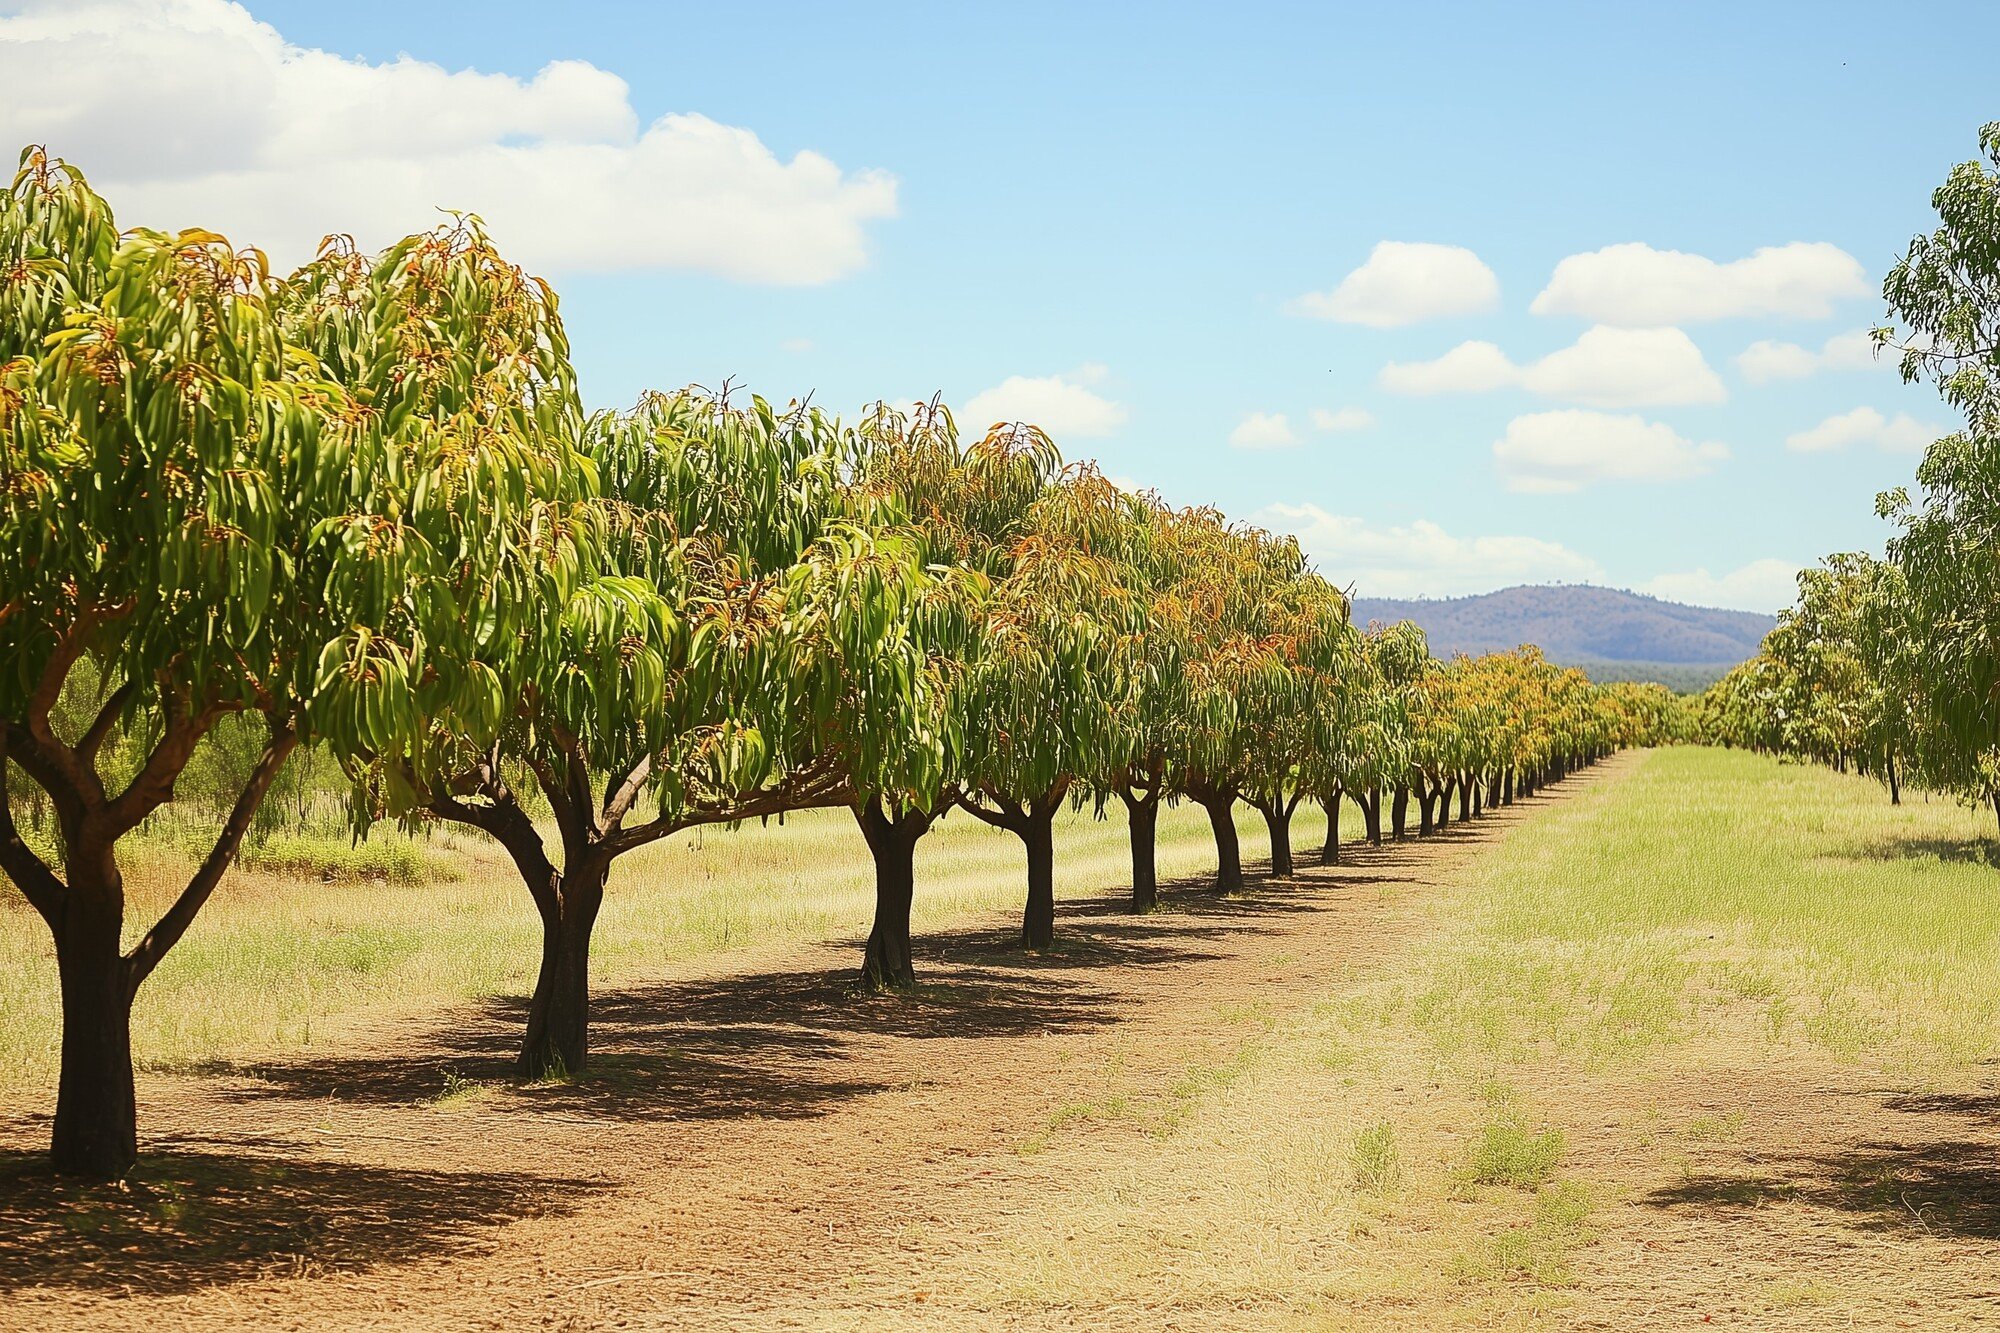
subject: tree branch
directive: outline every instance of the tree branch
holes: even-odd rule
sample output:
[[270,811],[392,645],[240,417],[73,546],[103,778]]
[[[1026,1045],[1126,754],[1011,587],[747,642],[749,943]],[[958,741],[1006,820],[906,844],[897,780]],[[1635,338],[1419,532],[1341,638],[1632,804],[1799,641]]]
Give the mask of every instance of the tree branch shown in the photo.
[[298,743],[297,731],[289,724],[274,727],[272,734],[210,852],[175,902],[131,952],[127,961],[127,1000],[186,931],[234,859],[238,847],[273,779]]
[[670,814],[666,813],[633,828],[621,828],[608,833],[601,845],[614,857],[677,832],[691,828],[767,817],[799,810],[853,806],[858,799],[850,784],[830,762],[812,768],[796,770],[781,783],[758,791],[691,803]]
[[[956,793],[955,803],[976,818],[990,826],[1017,833],[1027,828],[1029,820],[1026,810],[1002,801],[985,791]],[[982,797],[993,802],[995,809],[989,810],[979,803]]]
[[16,885],[53,932],[60,934],[61,909],[66,887],[42,859],[21,838],[14,820],[6,780],[8,757],[8,730],[0,727],[0,868]]
[[94,770],[97,754],[115,726],[122,711],[134,692],[136,686],[128,680],[108,697],[91,725],[75,748],[75,755],[80,763]]
[[165,716],[164,732],[139,772],[123,792],[105,808],[114,838],[133,828],[159,806],[172,800],[174,785],[199,742],[225,710],[218,706],[206,707],[196,714],[184,694],[164,686],[161,693]]
[[603,811],[604,826],[608,832],[615,832],[622,826],[623,820],[640,794],[652,770],[650,756],[639,760],[615,788],[608,782],[606,798]]

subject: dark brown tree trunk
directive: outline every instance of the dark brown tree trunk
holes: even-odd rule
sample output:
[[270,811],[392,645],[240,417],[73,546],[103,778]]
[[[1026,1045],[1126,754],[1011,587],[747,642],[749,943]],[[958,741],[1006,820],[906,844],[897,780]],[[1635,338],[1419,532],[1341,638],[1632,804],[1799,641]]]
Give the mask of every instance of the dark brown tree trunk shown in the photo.
[[[1434,831],[1432,792],[1426,780],[1420,774],[1412,785],[1419,816],[1419,836],[1428,836]],[[1397,835],[1401,836],[1400,826]]]
[[530,1003],[527,1028],[516,1071],[527,1078],[574,1076],[586,1071],[588,1059],[589,993],[589,955],[592,932],[602,903],[609,866],[586,857],[557,878],[552,911],[543,910],[544,938],[542,971]]
[[1461,822],[1469,821],[1476,813],[1477,785],[1476,775],[1467,774],[1461,776],[1458,786],[1458,801],[1459,807],[1458,816]]
[[1901,801],[1900,781],[1894,755],[1890,753],[1885,760],[1885,768],[1887,781],[1890,789],[1892,805],[1900,805]]
[[1053,946],[1055,911],[1053,880],[1053,818],[1059,802],[1031,804],[1026,823],[1020,834],[1027,851],[1028,889],[1023,918],[1022,943],[1027,949],[1044,950]]
[[1339,864],[1339,825],[1342,800],[1338,792],[1323,804],[1326,816],[1326,835],[1320,853],[1320,862],[1322,866]]
[[1437,810],[1434,822],[1435,828],[1441,832],[1448,827],[1450,820],[1450,808],[1452,796],[1452,785],[1449,779],[1439,781],[1436,790]]
[[928,817],[911,813],[893,819],[880,800],[855,804],[852,810],[873,858],[875,873],[875,911],[859,981],[864,990],[879,992],[909,987],[915,984],[910,925],[914,891],[913,853],[916,843],[933,821]]
[[1119,793],[1128,811],[1128,827],[1132,864],[1132,893],[1130,910],[1135,914],[1149,913],[1157,907],[1158,895],[1156,856],[1159,795],[1157,789],[1143,798],[1125,790]]
[[1502,804],[1502,793],[1503,775],[1502,770],[1496,769],[1492,774],[1487,788],[1485,805],[1488,809],[1497,808]]
[[1407,818],[1410,794],[1410,788],[1404,784],[1397,784],[1394,789],[1392,804],[1392,825],[1393,837],[1398,840],[1405,839],[1407,831]]
[[1223,895],[1240,892],[1243,884],[1242,878],[1239,841],[1233,818],[1234,793],[1212,795],[1200,801],[1208,815],[1217,850],[1218,866],[1213,891]]
[[1505,772],[1505,779],[1501,804],[1507,806],[1514,804],[1516,797],[1517,776],[1514,768],[1510,765]]
[[133,986],[129,968],[121,953],[123,885],[109,849],[71,845],[70,876],[56,948],[62,1003],[62,1041],[58,1096],[51,1146],[54,1169],[59,1173],[109,1180],[122,1178],[136,1163],[136,1107],[130,1045],[130,1010]]
[[1381,817],[1381,787],[1377,785],[1367,792],[1360,801],[1363,811],[1366,836],[1369,843],[1374,846],[1380,846],[1383,841],[1383,831]]
[[1271,875],[1275,879],[1291,879],[1295,872],[1290,836],[1290,822],[1293,808],[1280,801],[1269,805],[1259,804],[1258,808],[1266,823],[1270,846]]

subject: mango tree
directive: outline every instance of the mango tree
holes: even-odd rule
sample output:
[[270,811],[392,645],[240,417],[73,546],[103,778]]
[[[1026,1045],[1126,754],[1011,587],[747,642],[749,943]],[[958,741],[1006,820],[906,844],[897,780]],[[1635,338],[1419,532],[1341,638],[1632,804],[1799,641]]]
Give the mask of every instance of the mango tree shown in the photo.
[[[407,784],[425,815],[485,830],[510,853],[543,923],[543,950],[517,1069],[525,1076],[584,1071],[588,1060],[590,942],[615,861],[632,851],[689,828],[847,802],[843,775],[819,741],[840,724],[842,698],[853,670],[893,669],[899,630],[893,607],[910,567],[851,521],[846,437],[834,421],[805,406],[780,410],[757,398],[746,408],[691,390],[647,397],[631,414],[598,416],[583,433],[600,493],[565,516],[571,540],[559,557],[575,563],[568,593],[516,629],[522,643],[506,725],[490,745],[434,727],[421,748],[374,761],[386,784]],[[552,856],[515,782],[525,774],[551,812],[562,855]]]
[[[1027,949],[1047,949],[1054,939],[1054,819],[1075,788],[1123,766],[1118,722],[1132,692],[1121,643],[1139,632],[1134,601],[1116,579],[1125,512],[1115,488],[1091,468],[1074,468],[1051,480],[1033,506],[1027,531],[1005,554],[1006,575],[994,584],[967,679],[965,775],[958,799],[968,814],[1020,838],[1027,856],[1027,889],[1020,940]],[[982,444],[985,449],[1019,449],[1016,439],[1033,428],[1001,427]]]
[[[515,514],[564,484],[566,460],[520,429],[518,392],[558,351],[510,342],[513,304],[536,299],[509,287],[480,236],[467,228],[405,242],[361,279],[411,369],[372,400],[345,392],[333,368],[284,334],[294,288],[268,274],[262,256],[205,231],[118,233],[109,210],[75,171],[31,151],[0,205],[0,541],[0,614],[9,647],[0,680],[0,748],[51,797],[62,835],[48,856],[24,843],[0,789],[0,865],[51,928],[62,982],[63,1056],[51,1150],[58,1171],[119,1176],[137,1159],[128,1015],[135,994],[212,895],[281,764],[307,735],[381,743],[401,724],[396,716],[342,709],[337,698],[354,677],[389,671],[418,682],[425,712],[492,717],[492,682],[474,667],[495,600],[527,591],[508,575]],[[175,781],[204,737],[232,713],[261,717],[267,738],[210,848],[169,909],[123,952],[125,900],[118,844],[173,795]],[[86,661],[98,691],[89,725],[67,736],[51,725],[52,712]],[[145,757],[123,787],[107,783],[99,761],[120,731]],[[337,245],[313,267],[347,266]]]

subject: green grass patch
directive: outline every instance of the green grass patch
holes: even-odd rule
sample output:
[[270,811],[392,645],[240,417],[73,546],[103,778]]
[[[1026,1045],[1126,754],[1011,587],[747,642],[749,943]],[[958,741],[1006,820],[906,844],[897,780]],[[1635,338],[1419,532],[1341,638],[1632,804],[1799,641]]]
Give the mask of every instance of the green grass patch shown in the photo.
[[1470,1147],[1463,1175],[1470,1184],[1533,1189],[1550,1179],[1564,1152],[1564,1138],[1560,1130],[1553,1128],[1529,1129],[1513,1114],[1503,1114],[1487,1121]]
[[1393,1126],[1388,1121],[1378,1121],[1357,1132],[1352,1151],[1352,1159],[1355,1183],[1360,1188],[1377,1194],[1391,1191],[1399,1184],[1402,1176],[1402,1164]]
[[1486,1065],[1553,1056],[1587,1071],[1709,1033],[1727,1019],[1774,1042],[1799,1042],[1841,1059],[1876,1058],[1916,1074],[1968,1067],[2000,1044],[2000,856],[1979,812],[1915,794],[1896,807],[1875,782],[1746,753],[1680,747],[1652,752],[1620,780],[1577,793],[1510,832],[1504,846],[1470,866],[1442,931],[1396,999],[1446,1058]]

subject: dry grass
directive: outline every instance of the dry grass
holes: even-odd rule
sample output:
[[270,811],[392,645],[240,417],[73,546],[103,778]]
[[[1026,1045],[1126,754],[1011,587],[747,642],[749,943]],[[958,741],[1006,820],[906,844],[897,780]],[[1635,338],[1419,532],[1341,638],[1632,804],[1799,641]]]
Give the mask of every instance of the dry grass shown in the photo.
[[[134,1048],[141,1065],[162,1070],[335,1045],[359,1023],[430,1014],[453,1004],[525,993],[538,958],[539,927],[525,891],[504,853],[480,835],[450,831],[416,842],[385,829],[339,866],[278,873],[256,866],[235,869],[186,937],[139,993],[134,1015]],[[864,938],[872,911],[872,867],[858,831],[845,811],[814,811],[776,823],[690,833],[629,855],[618,863],[593,944],[593,977],[606,986],[658,976],[691,959],[749,947]],[[43,922],[0,880],[0,1093],[53,1087],[58,1034],[53,953]],[[1014,907],[1023,891],[1024,858],[1016,838],[955,814],[919,843],[913,926],[918,935]],[[1121,807],[1106,821],[1073,811],[1058,826],[1057,893],[1069,901],[1129,883],[1129,852]],[[187,853],[172,840],[135,841],[124,859],[132,901],[126,932],[135,941],[193,869]],[[1205,816],[1193,805],[1162,812],[1158,868],[1164,878],[1212,873],[1213,851]],[[1323,823],[1303,808],[1294,824],[1297,845],[1316,849]],[[1246,809],[1238,817],[1248,857],[1262,848],[1262,822]],[[409,866],[429,871],[425,882],[409,883]]]

